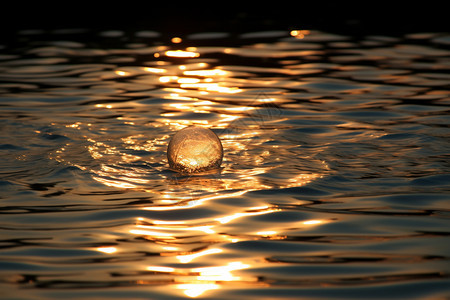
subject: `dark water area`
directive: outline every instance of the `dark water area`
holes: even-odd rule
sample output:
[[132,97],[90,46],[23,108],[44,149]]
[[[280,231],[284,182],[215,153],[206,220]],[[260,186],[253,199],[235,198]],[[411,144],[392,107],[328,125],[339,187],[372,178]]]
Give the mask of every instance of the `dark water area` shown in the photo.
[[[349,35],[320,30],[212,31],[185,32],[179,35],[155,30],[114,29],[20,29],[0,49],[0,291],[2,299],[386,299],[449,299],[450,138],[450,34],[440,32],[417,32],[392,35]],[[212,129],[222,140],[224,155],[221,171],[195,175],[182,175],[169,170],[166,155],[167,144],[175,132],[192,124]]]
[[60,5],[50,2],[30,2],[26,3],[9,1],[3,4],[3,16],[0,20],[0,35],[15,37],[16,30],[35,29],[49,29],[86,28],[98,30],[122,29],[131,32],[150,29],[170,35],[178,35],[202,32],[218,32],[239,33],[256,31],[306,29],[311,29],[362,37],[368,35],[400,35],[416,32],[446,32],[450,30],[448,22],[448,13],[444,2],[438,1],[399,3],[382,1],[372,2],[319,1],[248,3],[227,1],[214,3],[131,1],[109,5],[95,5],[91,2],[81,1],[67,3]]

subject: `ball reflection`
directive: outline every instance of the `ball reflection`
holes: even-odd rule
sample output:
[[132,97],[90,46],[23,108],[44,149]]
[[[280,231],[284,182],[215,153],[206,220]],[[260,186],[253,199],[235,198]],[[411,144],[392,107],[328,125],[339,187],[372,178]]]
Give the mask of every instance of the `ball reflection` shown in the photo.
[[209,129],[195,126],[191,126],[183,129],[178,132],[173,136],[168,145],[167,154],[169,165],[171,169],[184,173],[192,173],[205,171],[220,167],[223,156],[223,148],[220,140],[214,132]]

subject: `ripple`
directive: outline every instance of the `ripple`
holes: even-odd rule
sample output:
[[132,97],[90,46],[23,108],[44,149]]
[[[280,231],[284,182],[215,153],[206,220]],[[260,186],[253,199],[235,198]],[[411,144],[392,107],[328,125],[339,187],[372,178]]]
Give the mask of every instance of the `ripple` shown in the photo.
[[[448,293],[448,272],[443,266],[448,259],[448,146],[448,46],[446,34],[418,33],[403,37],[371,36],[357,38],[312,30],[251,32],[235,35],[225,32],[199,32],[182,37],[182,43],[166,43],[172,38],[156,31],[86,30],[74,32],[23,32],[15,45],[5,45],[0,60],[0,164],[0,262],[0,281],[10,297],[58,299],[68,296],[90,298],[183,298],[229,299],[234,297],[255,299],[312,297],[349,299],[399,297],[415,299],[444,298]],[[165,153],[170,135],[192,124],[212,129],[220,138],[225,152],[221,170],[192,176],[170,172]]]

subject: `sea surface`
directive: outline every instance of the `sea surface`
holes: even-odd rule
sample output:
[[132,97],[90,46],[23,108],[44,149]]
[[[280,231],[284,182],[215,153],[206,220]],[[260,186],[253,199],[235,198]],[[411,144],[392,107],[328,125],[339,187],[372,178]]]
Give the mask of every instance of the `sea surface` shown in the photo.
[[[150,30],[139,31],[64,29],[19,31],[14,41],[0,42],[0,298],[7,299],[354,299],[450,299],[450,35],[445,33],[412,33],[401,36],[350,36],[311,30],[246,32],[201,32],[178,37]],[[209,127],[220,137],[225,152],[221,169],[201,174],[182,175],[170,170],[166,158],[167,143],[177,131],[191,125]]]

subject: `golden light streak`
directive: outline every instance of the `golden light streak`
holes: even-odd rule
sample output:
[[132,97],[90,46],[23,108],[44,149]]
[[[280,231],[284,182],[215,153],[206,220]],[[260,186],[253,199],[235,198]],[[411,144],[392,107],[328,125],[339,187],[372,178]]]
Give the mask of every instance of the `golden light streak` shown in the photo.
[[[166,225],[181,225],[186,223],[187,222],[181,221],[171,221],[157,220],[153,220],[152,222],[153,224]],[[138,218],[138,221],[144,221],[144,218]],[[164,196],[166,196],[165,194]]]
[[257,235],[266,236],[274,235],[278,232],[271,230],[267,230],[269,231],[261,231],[256,233]]
[[174,272],[175,270],[175,269],[171,267],[157,266],[149,266],[146,268],[148,271],[163,272],[167,273]]
[[104,107],[110,109],[114,106],[110,105],[98,104],[94,105],[99,108]]
[[200,76],[204,77],[213,76],[224,76],[228,74],[228,72],[220,69],[213,69],[209,70],[192,70],[184,71],[183,74],[189,76]]
[[215,282],[227,282],[243,280],[240,276],[236,276],[231,273],[234,271],[243,269],[251,267],[250,266],[239,261],[236,262],[231,262],[224,266],[210,267],[206,267],[194,268],[189,271],[192,273],[199,273],[199,275],[195,277],[195,281],[192,283],[184,283],[176,285],[177,289],[181,289],[184,290],[184,294],[192,298],[202,295],[205,291],[217,289],[221,287]]
[[117,71],[116,69],[115,74],[121,76],[126,76],[130,74],[129,72],[118,70]]
[[322,220],[310,220],[302,222],[302,224],[307,225],[317,225],[325,222]]
[[149,67],[146,67],[145,66],[144,71],[154,73],[160,74],[161,73],[166,73],[167,71],[166,69],[158,68]]
[[129,188],[136,188],[136,185],[129,183],[121,181],[108,179],[100,177],[94,176],[93,175],[93,179],[107,186],[115,187],[120,188],[126,189]]
[[[199,113],[209,113],[212,108],[213,103],[209,101],[197,101],[193,103],[173,103],[166,105],[172,109],[175,108],[176,110],[183,111],[193,111]],[[177,94],[170,94],[170,99],[183,100],[196,100],[196,98],[178,96]]]
[[140,235],[144,235],[160,237],[172,237],[172,234],[170,233],[165,233],[157,231],[148,230],[142,229],[132,229],[131,228],[130,233]]
[[[168,225],[166,227],[160,226],[138,225],[135,226],[138,228],[148,230],[150,232],[154,232],[149,230],[173,230],[188,231],[201,231],[208,234],[212,234],[216,232],[212,229],[213,225],[194,226],[188,227],[182,224],[185,222],[178,223],[174,223],[170,224],[169,222],[164,224]],[[166,235],[170,235],[172,234],[168,234]]]
[[206,291],[211,290],[218,289],[221,287],[217,284],[213,283],[191,283],[189,284],[178,284],[177,287],[179,289],[185,290],[184,293],[187,297],[195,298],[201,295]]
[[[188,91],[184,89],[178,88],[165,88],[164,90],[169,92],[178,93],[176,94],[183,93],[188,93]],[[179,79],[178,78],[178,76],[173,76],[176,77],[175,80]]]
[[180,78],[176,81],[181,84],[184,83],[196,83],[200,82],[200,79],[196,78],[188,78],[184,77],[186,78]]
[[[68,125],[65,125],[66,127],[71,128],[75,128],[80,129],[79,126],[83,124],[80,122],[76,122],[76,123]],[[35,132],[40,133],[39,131],[35,131]]]
[[274,98],[261,98],[256,100],[259,102],[267,103],[270,102],[274,102],[277,100]]
[[161,248],[167,251],[178,251],[179,249],[178,247],[166,246],[165,246]]
[[312,174],[300,174],[292,178],[288,179],[288,184],[281,186],[285,188],[288,187],[295,187],[302,186],[314,180],[314,179],[322,177],[322,175],[314,173],[310,173]]
[[191,51],[175,50],[169,50],[165,52],[165,55],[171,57],[188,58],[192,58],[199,57],[200,55],[199,53]]
[[[164,211],[169,210],[169,211],[173,210],[182,209],[186,209],[191,207],[195,204],[189,203],[185,205],[174,206],[172,205],[157,206],[153,206],[141,208],[145,210],[156,211]],[[191,196],[186,196],[185,200],[186,199],[190,199]],[[167,201],[171,201],[170,203],[172,203],[172,201],[173,200],[165,200]],[[180,201],[174,200],[175,202],[175,203]],[[182,200],[184,199],[179,199]]]
[[243,269],[250,267],[250,265],[244,264],[241,262],[230,262],[226,266],[212,267],[204,267],[191,269],[191,271],[197,273],[197,271],[201,275],[197,276],[197,280],[204,281],[236,281],[241,279],[240,277],[232,275],[231,272],[232,271]]
[[221,224],[225,224],[228,223],[233,220],[239,218],[246,216],[252,216],[265,214],[277,211],[279,211],[279,209],[269,208],[260,208],[264,210],[258,211],[250,211],[239,213],[234,213],[234,214],[223,217],[222,217],[215,219],[217,221],[221,223]]
[[179,255],[175,257],[181,262],[179,263],[188,263],[197,258],[206,255],[215,254],[223,252],[223,250],[215,248],[211,248],[213,249],[208,249],[197,253],[184,255]]
[[161,76],[159,79],[159,81],[163,83],[167,83],[171,81],[176,81],[178,78],[178,76]]
[[[187,101],[192,100],[196,100],[197,98],[182,96],[180,96],[176,93],[172,93],[168,95],[163,97],[163,98],[167,99],[178,100],[185,100]],[[184,106],[189,106],[189,104],[179,104],[177,105]],[[188,108],[184,108],[186,109],[181,109],[183,110],[187,109],[188,111]],[[173,105],[169,104],[169,105],[174,106],[176,105]]]
[[117,248],[116,247],[112,247],[107,246],[103,247],[100,247],[96,248],[96,250],[103,253],[110,254],[117,252]]
[[[242,117],[234,115],[232,115],[220,114],[219,116],[221,117],[221,124],[220,122],[217,126],[220,128],[225,128],[233,121]],[[226,139],[227,138],[226,136],[228,135],[222,135],[221,139],[222,138]]]
[[184,83],[179,85],[182,88],[186,88],[197,89],[207,91],[211,91],[223,93],[233,94],[238,93],[243,91],[243,90],[236,87],[228,87],[222,86],[218,83]]

